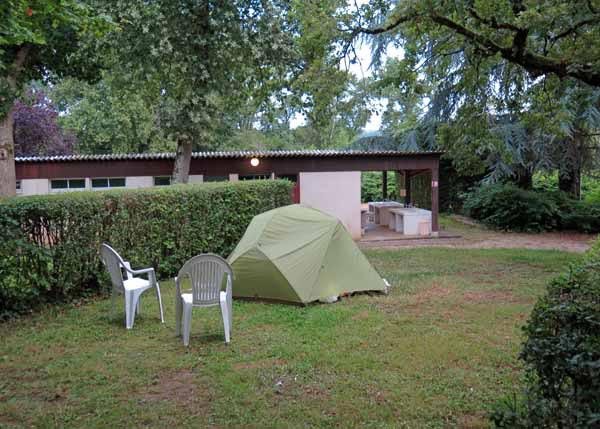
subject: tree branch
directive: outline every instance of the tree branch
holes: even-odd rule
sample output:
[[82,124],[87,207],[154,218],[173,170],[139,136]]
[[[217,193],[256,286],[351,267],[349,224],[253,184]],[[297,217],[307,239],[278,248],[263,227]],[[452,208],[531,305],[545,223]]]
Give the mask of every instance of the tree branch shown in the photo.
[[504,29],[513,31],[517,32],[522,30],[521,28],[513,24],[509,23],[502,22],[502,23],[497,22],[495,17],[488,19],[481,17],[473,7],[468,8],[468,10],[471,15],[477,20],[482,23],[492,28],[497,29]]
[[23,70],[24,65],[28,55],[31,48],[29,44],[25,44],[20,47],[17,52],[15,59],[12,64],[10,72],[6,78],[12,90],[15,91],[16,89],[18,78],[19,73]]
[[550,39],[554,42],[571,34],[575,32],[580,28],[586,25],[592,24],[600,22],[600,17],[596,16],[595,17],[583,20],[566,29]]
[[[519,29],[513,40],[512,46],[503,46],[489,37],[472,30],[464,25],[444,16],[432,11],[425,15],[410,14],[402,16],[398,16],[384,26],[375,28],[364,28],[360,27],[353,30],[353,36],[360,34],[378,35],[394,30],[404,23],[421,18],[427,18],[439,25],[447,28],[461,35],[481,48],[484,54],[491,56],[497,54],[506,60],[519,65],[535,76],[546,74],[554,74],[561,78],[571,77],[596,87],[600,87],[600,73],[587,64],[575,63],[571,61],[554,58],[530,52],[526,48],[528,29]],[[515,6],[520,9],[520,2],[516,1]]]

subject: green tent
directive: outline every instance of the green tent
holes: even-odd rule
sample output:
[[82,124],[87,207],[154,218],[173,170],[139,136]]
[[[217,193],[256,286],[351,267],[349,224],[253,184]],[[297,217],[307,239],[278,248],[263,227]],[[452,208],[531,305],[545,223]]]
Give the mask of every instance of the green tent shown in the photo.
[[233,291],[235,297],[259,298],[300,303],[307,303],[318,300],[333,301],[340,295],[361,291],[387,291],[386,284],[371,265],[354,242],[342,223],[336,218],[315,209],[299,205],[290,205],[265,212],[253,218],[244,235],[229,258],[235,277]]

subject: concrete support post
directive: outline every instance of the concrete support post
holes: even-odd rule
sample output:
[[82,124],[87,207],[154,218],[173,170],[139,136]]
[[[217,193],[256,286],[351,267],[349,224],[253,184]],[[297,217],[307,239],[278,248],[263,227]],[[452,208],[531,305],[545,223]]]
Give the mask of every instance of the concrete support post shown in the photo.
[[435,237],[439,234],[439,226],[438,222],[439,208],[439,168],[435,168],[431,170],[431,201],[432,223],[432,233]]

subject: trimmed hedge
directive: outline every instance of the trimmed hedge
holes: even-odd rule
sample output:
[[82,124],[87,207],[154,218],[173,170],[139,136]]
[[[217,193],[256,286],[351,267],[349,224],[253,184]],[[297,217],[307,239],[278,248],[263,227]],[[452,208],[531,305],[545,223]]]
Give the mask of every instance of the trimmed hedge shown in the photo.
[[510,428],[600,428],[600,239],[580,262],[572,265],[565,274],[553,280],[548,286],[546,295],[538,301],[524,330],[527,337],[520,358],[525,362],[527,375],[527,388],[521,399],[506,400],[499,405],[491,417],[497,427]]
[[0,203],[0,319],[28,311],[43,303],[67,301],[81,296],[103,292],[107,285],[107,278],[98,256],[99,244],[108,242],[136,267],[154,266],[159,277],[173,276],[185,261],[196,253],[211,252],[226,256],[233,250],[252,218],[259,213],[291,203],[291,183],[287,181],[269,180],[175,186],[138,190],[68,193],[53,195],[11,198]]
[[575,200],[569,197],[567,193],[556,191],[528,191],[511,184],[482,185],[468,194],[464,204],[465,214],[491,227],[504,230],[524,231],[565,230],[573,230],[591,233],[600,232],[600,203],[593,203]]

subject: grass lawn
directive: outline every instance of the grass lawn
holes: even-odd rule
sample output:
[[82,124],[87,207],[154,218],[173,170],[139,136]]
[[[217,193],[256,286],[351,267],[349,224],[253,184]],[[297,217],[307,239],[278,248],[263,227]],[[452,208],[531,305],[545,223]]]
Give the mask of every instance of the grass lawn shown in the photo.
[[174,284],[161,282],[167,324],[158,323],[156,300],[149,293],[144,299],[142,315],[137,317],[133,331],[125,331],[123,319],[110,320],[110,300],[99,300],[77,307],[70,306],[46,310],[41,314],[0,325],[0,427],[209,427],[281,428],[286,427],[397,427],[486,427],[486,412],[496,400],[518,388],[521,375],[517,357],[521,340],[520,328],[547,281],[578,256],[554,251],[516,250],[473,250],[423,248],[406,250],[373,250],[365,252],[374,265],[394,286],[390,296],[356,296],[335,304],[303,307],[235,301],[232,343],[225,346],[218,308],[194,310],[190,347],[186,350],[174,333]]

